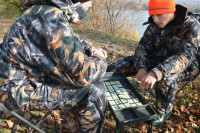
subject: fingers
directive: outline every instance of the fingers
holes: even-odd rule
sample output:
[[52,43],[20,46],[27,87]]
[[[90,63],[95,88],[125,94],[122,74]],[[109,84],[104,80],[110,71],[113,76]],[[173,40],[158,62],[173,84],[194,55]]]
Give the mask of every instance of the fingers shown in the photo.
[[144,80],[142,80],[141,83],[141,88],[147,88],[145,89],[152,88],[153,87],[152,82]]
[[102,57],[103,58],[107,58],[107,52],[101,48],[95,48],[91,49],[91,56],[94,55],[98,55]]
[[107,52],[101,48],[100,49],[102,52],[104,56],[104,58],[107,58]]
[[137,74],[136,77],[137,80],[140,81],[144,78],[143,77],[147,74],[147,71],[144,69],[140,69]]
[[141,81],[140,87],[143,88],[147,88],[145,89],[152,88],[153,88],[154,83],[155,85],[156,79],[155,78],[147,75],[147,76],[144,77]]
[[153,88],[153,84],[152,81],[149,85],[149,88]]
[[107,57],[107,53],[104,49],[103,52],[106,59]]

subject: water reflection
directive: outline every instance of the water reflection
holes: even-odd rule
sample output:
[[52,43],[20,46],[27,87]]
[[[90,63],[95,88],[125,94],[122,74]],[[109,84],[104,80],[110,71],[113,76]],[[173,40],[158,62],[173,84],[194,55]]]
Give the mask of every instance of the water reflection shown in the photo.
[[134,27],[138,32],[140,37],[142,37],[144,32],[148,25],[143,25],[143,23],[147,21],[149,16],[148,11],[134,11],[128,10],[130,11],[126,11],[124,14],[124,17],[130,22],[132,23]]

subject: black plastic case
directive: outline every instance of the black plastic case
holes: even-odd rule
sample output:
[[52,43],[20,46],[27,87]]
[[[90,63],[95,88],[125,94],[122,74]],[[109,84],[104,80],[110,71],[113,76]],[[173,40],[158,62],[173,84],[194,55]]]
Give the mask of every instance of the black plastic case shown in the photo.
[[125,76],[120,73],[107,72],[104,76],[102,80],[104,84],[106,92],[107,99],[108,99],[111,110],[114,115],[117,125],[132,123],[134,122],[151,121],[156,119],[157,115],[155,111],[152,108],[140,94],[136,91],[134,87]]

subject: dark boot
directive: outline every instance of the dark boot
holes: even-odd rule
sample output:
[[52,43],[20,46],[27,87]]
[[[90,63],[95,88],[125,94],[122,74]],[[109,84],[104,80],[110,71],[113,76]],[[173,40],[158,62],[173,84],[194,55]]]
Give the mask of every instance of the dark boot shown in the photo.
[[158,126],[162,125],[165,121],[166,120],[169,118],[172,113],[172,111],[168,112],[170,113],[160,115],[160,114],[157,115],[157,119],[153,122],[153,125]]

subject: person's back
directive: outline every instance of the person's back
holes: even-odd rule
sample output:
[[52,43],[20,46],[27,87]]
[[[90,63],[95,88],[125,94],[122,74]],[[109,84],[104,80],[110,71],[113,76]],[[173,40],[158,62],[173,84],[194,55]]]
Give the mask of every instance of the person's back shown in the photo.
[[[66,1],[64,2],[59,0],[55,1],[47,0],[38,0],[35,4],[25,11],[14,23],[10,28],[8,32],[5,36],[3,42],[0,46],[0,81],[1,79],[0,94],[1,100],[8,108],[13,109],[26,106],[27,109],[50,109],[61,108],[66,110],[66,116],[69,125],[74,125],[73,127],[69,127],[73,132],[80,131],[85,132],[98,130],[98,131],[102,132],[104,123],[102,116],[105,112],[105,98],[104,89],[99,81],[105,72],[106,68],[106,64],[105,59],[86,54],[94,47],[83,39],[81,39],[75,35],[68,22],[73,22],[78,20],[78,16],[70,9],[71,3]],[[86,2],[89,0],[80,0],[80,2]],[[76,117],[71,117],[72,113],[76,115]],[[88,121],[86,122],[82,122],[80,125],[80,121]],[[87,119],[93,119],[89,122]],[[27,0],[26,3],[32,2]],[[84,110],[86,112],[80,112]]]

